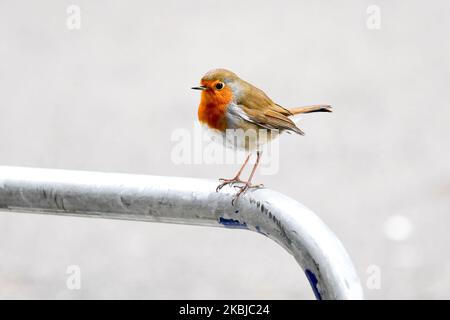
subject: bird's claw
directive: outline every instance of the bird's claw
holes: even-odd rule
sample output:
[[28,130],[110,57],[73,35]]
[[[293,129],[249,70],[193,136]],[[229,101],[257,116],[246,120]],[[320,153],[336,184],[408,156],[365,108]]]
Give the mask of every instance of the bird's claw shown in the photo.
[[[232,202],[232,206],[240,196],[242,194],[246,192],[247,190],[255,188],[255,189],[262,188],[265,186],[263,184],[253,185],[249,182],[242,181],[242,180],[237,177],[230,179],[219,178],[220,183],[217,187],[215,192],[219,192],[223,187],[227,185],[231,185],[233,187],[238,190],[234,196]],[[244,185],[234,185],[239,183]]]
[[248,182],[244,182],[244,185],[242,186],[232,186],[235,188],[240,190],[234,195],[232,202],[232,206],[238,199],[238,198],[248,190],[251,189],[256,189],[263,188],[264,186],[263,184],[253,185],[252,184]]
[[243,181],[238,178],[228,179],[220,178],[219,181],[221,182],[218,186],[217,185],[216,192],[219,192],[224,186],[228,185],[232,185],[236,183],[243,183]]

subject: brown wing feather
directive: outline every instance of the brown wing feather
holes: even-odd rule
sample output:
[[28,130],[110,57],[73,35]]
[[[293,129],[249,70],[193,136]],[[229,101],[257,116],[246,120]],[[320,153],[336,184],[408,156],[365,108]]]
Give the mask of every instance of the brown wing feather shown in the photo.
[[251,122],[263,128],[270,129],[285,130],[292,131],[301,135],[304,134],[288,116],[294,115],[289,110],[275,103],[261,90],[242,80],[242,87],[244,88],[244,92],[241,97],[237,102],[241,107],[248,117],[246,120]]
[[329,105],[312,105],[310,106],[306,106],[302,107],[292,108],[289,110],[293,115],[300,114],[318,112],[332,112],[332,107]]
[[303,131],[302,131],[297,127],[293,121],[284,115],[276,111],[270,109],[265,112],[265,115],[269,123],[275,127],[276,129],[293,131],[301,135],[304,135]]

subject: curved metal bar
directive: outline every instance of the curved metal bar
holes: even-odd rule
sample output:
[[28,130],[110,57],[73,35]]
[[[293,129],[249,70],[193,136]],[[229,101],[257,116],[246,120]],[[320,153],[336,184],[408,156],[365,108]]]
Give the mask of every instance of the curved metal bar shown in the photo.
[[351,261],[341,243],[323,222],[311,211],[296,201],[277,192],[267,189],[250,190],[233,205],[232,200],[235,190],[231,187],[225,188],[219,193],[214,192],[218,182],[205,180],[185,178],[59,170],[0,166],[0,210],[7,211],[45,213],[60,215],[163,222],[247,229],[258,232],[274,240],[291,253],[306,273],[317,299],[361,299],[363,295],[361,286]]

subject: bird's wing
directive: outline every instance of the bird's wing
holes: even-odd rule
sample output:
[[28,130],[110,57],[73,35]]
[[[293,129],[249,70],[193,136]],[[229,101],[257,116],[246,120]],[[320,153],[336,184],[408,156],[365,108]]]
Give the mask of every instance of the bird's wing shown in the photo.
[[270,129],[283,130],[292,131],[301,135],[305,134],[297,127],[293,121],[286,116],[280,113],[269,108],[267,110],[263,111],[252,109],[244,105],[240,105],[245,115],[244,120],[248,121],[259,126],[263,128]]
[[238,106],[241,110],[238,115],[245,120],[264,128],[273,130],[274,129],[291,131],[303,135],[303,133],[288,116],[293,115],[290,111],[276,104],[261,90],[248,84],[252,87],[246,90],[245,99],[240,98],[237,102]]

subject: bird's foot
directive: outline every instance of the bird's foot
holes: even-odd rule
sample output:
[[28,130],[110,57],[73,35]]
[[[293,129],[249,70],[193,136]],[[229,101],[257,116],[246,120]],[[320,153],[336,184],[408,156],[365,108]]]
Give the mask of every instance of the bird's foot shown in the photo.
[[218,186],[217,185],[216,192],[219,192],[224,186],[228,185],[232,185],[238,183],[246,183],[239,178],[240,177],[236,177],[231,179],[226,179],[222,178],[218,180],[221,182]]
[[235,195],[232,201],[232,206],[238,199],[238,198],[248,190],[251,189],[257,189],[265,187],[263,186],[265,185],[261,184],[254,185],[249,182],[242,182],[245,184],[242,186],[235,186],[233,187],[240,190],[235,194]]

